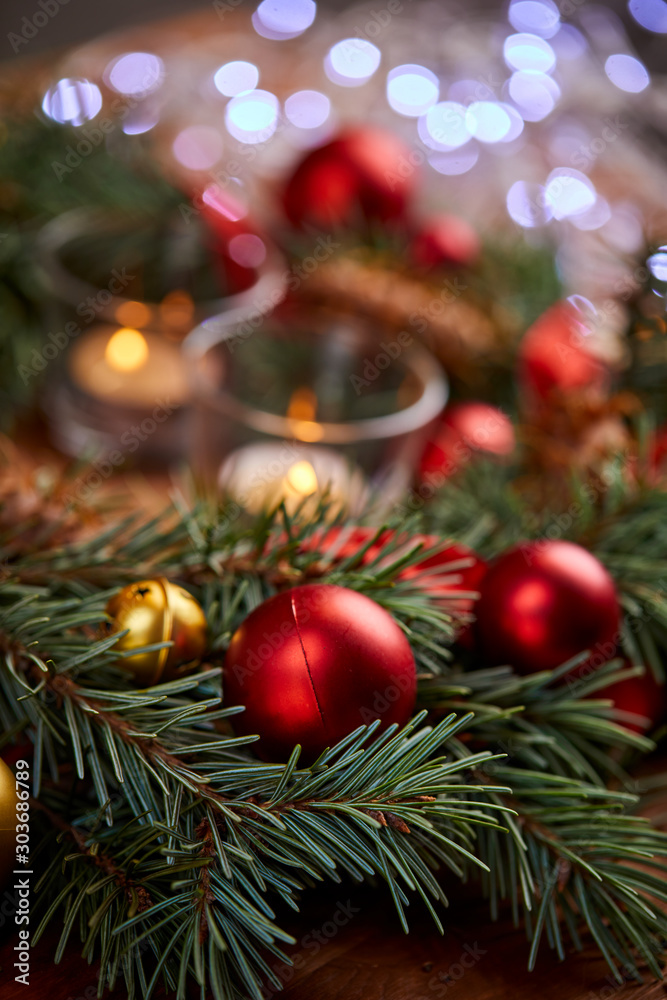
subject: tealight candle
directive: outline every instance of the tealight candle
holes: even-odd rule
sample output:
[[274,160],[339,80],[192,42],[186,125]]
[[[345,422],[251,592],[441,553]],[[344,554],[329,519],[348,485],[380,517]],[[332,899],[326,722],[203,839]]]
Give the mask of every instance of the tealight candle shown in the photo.
[[114,328],[110,325],[101,325],[92,329],[73,345],[68,360],[69,375],[76,388],[95,398],[130,407],[143,408],[155,406],[160,399],[167,399],[172,407],[181,405],[186,399],[188,386],[180,351],[176,345],[157,335],[127,327]]
[[275,506],[283,500],[289,514],[293,514],[302,503],[310,498],[314,507],[323,496],[330,503],[332,513],[344,508],[354,512],[360,510],[367,493],[367,482],[362,472],[336,451],[323,447],[306,446],[294,441],[254,443],[237,449],[230,454],[221,466],[218,477],[218,487],[234,501],[252,513],[258,513],[263,509]]

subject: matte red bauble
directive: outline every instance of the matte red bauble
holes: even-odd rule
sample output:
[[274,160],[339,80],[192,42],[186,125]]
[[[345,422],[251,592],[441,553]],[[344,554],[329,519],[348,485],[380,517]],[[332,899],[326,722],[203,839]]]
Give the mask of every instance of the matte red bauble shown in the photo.
[[586,329],[578,312],[569,302],[558,302],[544,313],[529,329],[522,340],[519,350],[519,379],[522,387],[535,397],[542,399],[550,397],[554,393],[570,393],[574,391],[592,390],[601,391],[607,386],[609,375],[607,368],[585,345]]
[[655,728],[663,719],[667,713],[667,690],[664,685],[657,682],[648,666],[644,675],[631,677],[592,693],[590,697],[596,699],[611,699],[618,710],[641,717],[646,722],[618,720],[624,727],[636,733],[643,734]]
[[266,238],[259,235],[257,228],[249,218],[245,207],[232,195],[217,184],[211,184],[204,191],[197,203],[207,228],[207,241],[226,294],[236,294],[246,290],[256,281],[257,268],[263,261],[266,254]]
[[287,183],[283,197],[284,211],[295,226],[311,225],[317,228],[357,227],[365,220],[391,221],[402,217],[414,185],[415,170],[410,164],[410,151],[399,138],[390,132],[374,128],[354,128],[341,133],[332,141],[308,154],[299,164]]
[[[408,567],[399,573],[399,579],[412,579],[424,586],[431,593],[440,598],[441,606],[454,616],[467,616],[474,612],[478,599],[468,596],[460,597],[459,594],[469,592],[479,593],[489,565],[471,549],[461,543],[449,543],[445,548],[414,565]],[[473,646],[472,629],[470,622],[465,622],[460,628],[457,634],[457,641],[468,649]],[[437,544],[439,540],[436,536],[423,536],[424,546],[430,548]]]
[[457,216],[444,214],[435,217],[423,226],[415,235],[410,246],[410,254],[415,264],[421,268],[444,267],[469,267],[475,263],[481,251],[481,243],[477,234],[467,221]]
[[516,442],[514,427],[508,416],[493,405],[482,402],[474,401],[455,404],[447,408],[440,424],[425,450],[421,461],[420,472],[422,480],[432,477],[447,477],[460,469],[477,454],[506,458],[513,452]]
[[224,704],[245,706],[245,711],[234,718],[234,725],[239,734],[259,734],[259,752],[269,760],[286,760],[297,743],[303,747],[303,758],[310,761],[361,725],[379,718],[383,729],[392,723],[405,724],[412,715],[416,693],[416,667],[410,644],[393,618],[370,598],[349,589],[327,584],[297,587],[270,598],[249,615],[231,639],[224,670]]
[[620,610],[614,582],[604,566],[587,550],[573,543],[562,541],[536,541],[524,544],[507,552],[491,565],[484,579],[476,609],[475,635],[488,662],[492,664],[509,664],[522,673],[553,669],[588,648],[592,651],[591,663],[600,664],[613,657],[618,639]]

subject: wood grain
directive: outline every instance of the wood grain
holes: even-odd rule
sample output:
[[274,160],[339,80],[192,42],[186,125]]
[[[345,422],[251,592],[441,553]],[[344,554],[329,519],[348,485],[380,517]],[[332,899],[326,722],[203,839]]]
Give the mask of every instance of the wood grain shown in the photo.
[[[485,903],[457,887],[445,917],[445,934],[441,937],[417,900],[410,915],[411,935],[403,934],[386,890],[344,884],[313,891],[306,899],[303,911],[289,926],[298,943],[290,950],[299,968],[275,967],[285,986],[282,994],[267,987],[265,996],[294,1000],[459,1000],[607,1000],[656,1000],[667,997],[667,987],[660,983],[617,987],[608,976],[607,968],[592,947],[582,954],[572,953],[563,964],[544,945],[535,973],[526,972],[528,948],[523,933],[514,929],[507,918],[490,924]],[[12,949],[17,937],[6,928],[0,951],[0,1000],[94,1000],[97,983],[97,966],[87,966],[77,954],[75,940],[59,967],[52,964],[59,928],[55,928],[33,951],[29,987],[13,982]],[[127,992],[119,988],[104,997],[125,1000]],[[166,997],[162,990],[156,993],[157,1000]]]

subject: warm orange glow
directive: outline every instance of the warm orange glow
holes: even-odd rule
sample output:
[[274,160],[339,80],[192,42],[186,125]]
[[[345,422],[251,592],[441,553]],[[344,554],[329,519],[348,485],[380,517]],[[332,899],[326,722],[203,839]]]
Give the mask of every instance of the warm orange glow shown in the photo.
[[317,410],[317,397],[311,389],[306,387],[301,387],[293,393],[288,405],[287,416],[290,421],[292,433],[299,440],[309,442],[320,441],[324,434],[322,426],[315,421]]
[[138,330],[124,327],[118,330],[112,335],[107,343],[105,351],[105,359],[107,364],[116,371],[127,372],[135,371],[143,366],[147,361],[149,352],[147,343],[144,337]]
[[174,290],[166,295],[160,304],[159,308],[161,319],[166,326],[176,330],[182,330],[187,329],[192,325],[195,309],[194,303],[191,296],[185,290]]
[[121,326],[136,329],[140,329],[149,323],[151,315],[150,308],[141,302],[129,300],[120,304],[115,311],[115,318]]
[[316,473],[311,463],[306,460],[302,460],[295,463],[289,470],[285,478],[285,485],[289,495],[306,497],[316,492],[318,488],[318,482]]

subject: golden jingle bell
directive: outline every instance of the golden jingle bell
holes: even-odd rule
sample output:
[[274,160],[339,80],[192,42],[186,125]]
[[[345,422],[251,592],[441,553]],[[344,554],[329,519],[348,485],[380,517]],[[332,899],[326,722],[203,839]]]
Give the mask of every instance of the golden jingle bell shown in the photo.
[[0,889],[6,885],[14,868],[18,867],[16,860],[16,844],[17,824],[21,821],[17,817],[17,808],[18,800],[15,775],[5,762],[0,759]]
[[115,648],[124,652],[171,640],[172,645],[160,649],[121,658],[118,663],[132,672],[137,682],[144,687],[176,679],[195,669],[206,649],[207,624],[203,610],[193,596],[183,588],[163,578],[145,580],[125,587],[108,602],[106,612],[114,619],[117,631],[129,630],[120,639]]

